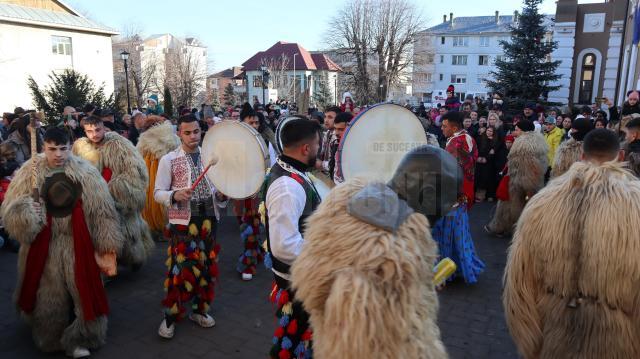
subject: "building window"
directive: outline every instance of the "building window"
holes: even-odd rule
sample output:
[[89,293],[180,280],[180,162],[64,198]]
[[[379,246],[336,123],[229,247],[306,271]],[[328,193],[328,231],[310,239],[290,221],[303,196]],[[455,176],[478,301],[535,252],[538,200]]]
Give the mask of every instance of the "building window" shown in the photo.
[[481,36],[480,39],[480,46],[483,47],[488,47],[489,45],[490,38],[487,36]]
[[495,59],[496,62],[501,61],[505,61],[505,59],[504,55],[497,55]]
[[440,55],[440,63],[444,63],[444,55]]
[[452,65],[467,65],[467,55],[453,55],[452,58]]
[[428,64],[432,64],[434,61],[434,55],[432,54],[427,54],[426,59],[426,63]]
[[444,45],[445,43],[445,37],[441,37],[441,44]]
[[458,84],[466,83],[466,75],[451,75],[451,83],[460,83]]
[[481,74],[477,75],[477,78],[476,83],[479,84],[484,84],[486,75],[479,75]]
[[443,74],[439,74],[439,81],[443,81]]
[[585,55],[583,59],[581,79],[580,85],[579,96],[579,103],[583,104],[587,104],[591,103],[591,101],[593,90],[593,85],[595,69],[595,55],[592,53],[590,53]]
[[425,82],[429,83],[432,82],[432,74],[430,73],[426,73],[425,76]]
[[254,88],[258,88],[262,87],[262,76],[256,75],[254,75],[253,78],[253,86]]
[[489,65],[489,56],[487,55],[479,55],[479,60],[478,65],[482,66],[486,66]]
[[72,55],[72,47],[71,38],[69,37],[56,36],[52,36],[52,53],[59,55],[68,55],[68,56]]
[[453,46],[456,47],[467,47],[468,45],[468,37],[456,36],[457,37],[453,37]]

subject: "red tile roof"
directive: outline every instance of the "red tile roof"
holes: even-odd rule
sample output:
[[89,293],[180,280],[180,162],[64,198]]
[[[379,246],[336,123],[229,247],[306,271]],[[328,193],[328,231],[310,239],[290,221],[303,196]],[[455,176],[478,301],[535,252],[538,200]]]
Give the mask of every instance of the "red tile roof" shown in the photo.
[[295,70],[320,70],[339,71],[339,67],[324,55],[320,54],[311,54],[305,49],[297,43],[290,43],[279,41],[267,50],[258,52],[242,64],[244,71],[254,71],[259,70],[264,61],[266,63],[272,59],[278,62],[284,55],[288,60],[286,65],[286,70],[294,70],[293,64],[294,54],[298,54],[295,59]]

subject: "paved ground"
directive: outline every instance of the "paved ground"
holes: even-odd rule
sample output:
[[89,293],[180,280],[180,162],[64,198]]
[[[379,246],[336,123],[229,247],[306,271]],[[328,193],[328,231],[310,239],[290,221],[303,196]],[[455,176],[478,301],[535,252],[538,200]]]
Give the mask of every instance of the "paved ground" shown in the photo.
[[[241,247],[234,218],[225,218],[220,228],[221,256],[221,280],[213,307],[213,314],[218,324],[212,329],[203,329],[188,321],[179,323],[174,340],[166,341],[158,337],[156,332],[162,318],[160,303],[163,294],[162,287],[166,245],[159,242],[153,259],[137,273],[122,272],[119,278],[107,285],[111,308],[108,344],[92,355],[97,358],[265,358],[269,348],[274,324],[273,309],[267,298],[272,277],[261,267],[257,278],[250,282],[242,282],[235,271],[235,263]],[[481,230],[492,207],[488,205],[477,205],[472,211],[472,229],[477,250],[487,267],[478,284],[471,287],[460,282],[450,283],[440,296],[440,311],[439,320],[443,339],[452,358],[517,358],[516,351],[506,329],[501,304],[501,280],[506,254],[508,239],[487,238]],[[62,358],[61,355],[43,355],[37,352],[32,343],[29,329],[17,316],[10,298],[15,284],[15,269],[16,255],[6,251],[0,251],[0,352],[0,358]]]

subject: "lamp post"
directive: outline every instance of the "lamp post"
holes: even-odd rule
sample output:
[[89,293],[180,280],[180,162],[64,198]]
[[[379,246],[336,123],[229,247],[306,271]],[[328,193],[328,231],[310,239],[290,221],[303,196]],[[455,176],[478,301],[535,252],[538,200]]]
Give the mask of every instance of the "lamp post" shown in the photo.
[[265,83],[266,83],[265,79],[266,75],[266,70],[267,72],[266,66],[262,65],[260,68],[262,72],[262,105],[265,106],[266,106],[265,101],[265,87],[266,89]]
[[125,80],[126,84],[127,102],[127,114],[131,114],[130,96],[129,92],[128,73],[128,63],[127,63],[130,53],[129,53],[125,50],[124,50],[120,53],[121,57],[124,62]]
[[293,85],[293,101],[295,104],[296,100],[296,83],[297,79],[296,74],[296,56],[300,54],[296,53],[294,53],[293,58],[293,74],[294,78]]

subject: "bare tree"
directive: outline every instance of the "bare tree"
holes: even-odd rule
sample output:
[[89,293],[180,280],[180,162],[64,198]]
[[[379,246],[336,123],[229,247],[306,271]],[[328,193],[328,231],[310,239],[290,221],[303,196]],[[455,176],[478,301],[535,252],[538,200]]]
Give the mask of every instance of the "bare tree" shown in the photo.
[[[331,21],[326,37],[326,42],[329,48],[336,49],[339,53],[348,55],[353,58],[354,65],[351,74],[354,85],[354,90],[359,101],[368,102],[374,99],[379,101],[386,99],[390,86],[398,84],[408,74],[412,59],[412,47],[415,36],[420,30],[420,26],[423,22],[422,17],[413,3],[408,0],[350,0]],[[375,62],[377,69],[371,69],[370,62]]]
[[289,81],[288,76],[289,65],[290,63],[288,56],[283,53],[279,57],[267,58],[263,58],[261,65],[264,65],[267,69],[270,75],[269,80],[269,87],[278,90],[278,97],[291,98],[295,81]]
[[169,50],[166,59],[165,67],[160,79],[163,84],[172,90],[172,92],[178,104],[184,105],[192,107],[205,101],[206,95],[205,85],[206,79],[206,64],[202,64],[203,60],[196,52],[200,48],[194,49],[182,43],[180,46]]

